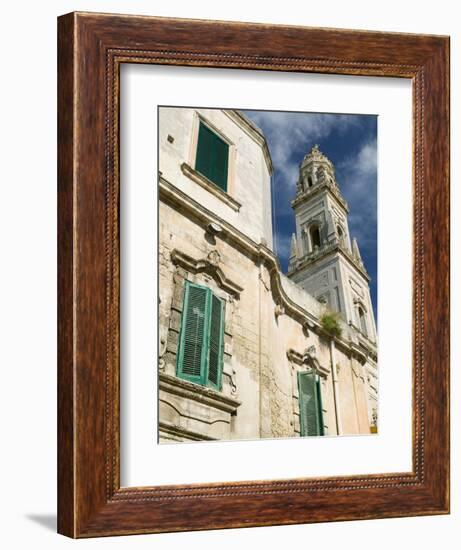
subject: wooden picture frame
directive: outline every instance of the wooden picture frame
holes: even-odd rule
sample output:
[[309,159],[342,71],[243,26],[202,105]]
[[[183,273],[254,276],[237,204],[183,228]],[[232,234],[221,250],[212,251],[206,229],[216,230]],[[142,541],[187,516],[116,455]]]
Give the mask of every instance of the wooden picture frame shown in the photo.
[[[58,164],[58,314],[58,532],[71,537],[84,537],[422,515],[449,513],[449,37],[114,15],[73,13],[59,17]],[[119,73],[121,63],[138,63],[358,75],[412,78],[414,115],[413,178],[414,186],[413,335],[413,471],[378,475],[168,486],[120,488],[119,395]]]

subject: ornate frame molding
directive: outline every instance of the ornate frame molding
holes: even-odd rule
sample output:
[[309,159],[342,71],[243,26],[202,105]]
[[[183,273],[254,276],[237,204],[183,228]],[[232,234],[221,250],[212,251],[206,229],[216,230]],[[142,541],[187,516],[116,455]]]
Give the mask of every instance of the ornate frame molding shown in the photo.
[[[58,164],[59,294],[58,305],[58,428],[58,532],[77,537],[220,528],[449,513],[449,187],[449,38],[437,36],[371,32],[82,13],[74,13],[59,17]],[[414,127],[413,164],[414,168],[413,389],[413,462],[411,471],[345,477],[288,479],[212,484],[143,487],[120,487],[119,391],[120,377],[119,337],[120,323],[119,298],[119,79],[121,63],[136,63],[248,69],[409,78],[413,83]],[[273,291],[284,301],[285,312],[303,322],[312,320],[313,330],[321,330],[313,317],[294,304],[282,289],[275,259],[263,244],[255,245],[230,229],[227,236],[238,246],[244,246],[269,269]],[[173,201],[172,190],[160,178],[160,194]]]

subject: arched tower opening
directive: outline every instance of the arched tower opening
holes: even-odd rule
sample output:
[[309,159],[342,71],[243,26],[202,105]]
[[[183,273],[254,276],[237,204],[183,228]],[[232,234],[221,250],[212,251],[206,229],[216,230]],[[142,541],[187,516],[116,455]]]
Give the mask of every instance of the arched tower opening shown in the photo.
[[319,226],[315,224],[310,227],[309,232],[310,236],[311,244],[312,251],[316,248],[320,248],[321,243]]
[[361,330],[363,334],[367,335],[367,331],[366,316],[364,309],[360,306],[358,308],[359,323],[360,329]]

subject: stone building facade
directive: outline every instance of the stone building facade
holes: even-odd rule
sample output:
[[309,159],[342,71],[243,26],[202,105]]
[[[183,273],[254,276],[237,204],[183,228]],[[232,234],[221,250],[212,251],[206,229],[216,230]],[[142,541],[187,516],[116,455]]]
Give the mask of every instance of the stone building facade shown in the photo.
[[[355,243],[350,241],[347,223],[347,207],[334,178],[333,165],[315,148],[306,156],[301,167],[296,197],[293,202],[297,232],[293,239],[288,276],[283,274],[272,245],[271,158],[263,133],[238,110],[172,108],[160,108],[159,112],[159,442],[246,439],[371,433],[376,422],[377,398],[377,360],[376,333],[366,271]],[[325,329],[324,317],[338,310],[340,335],[334,336]]]

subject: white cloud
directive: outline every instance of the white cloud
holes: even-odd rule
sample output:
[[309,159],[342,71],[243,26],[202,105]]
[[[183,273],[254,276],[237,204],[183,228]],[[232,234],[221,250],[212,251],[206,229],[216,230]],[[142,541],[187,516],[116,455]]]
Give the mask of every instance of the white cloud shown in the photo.
[[370,176],[375,177],[377,169],[377,144],[375,138],[363,144],[357,154],[344,160],[338,167],[340,169],[348,172],[355,177],[358,181],[362,182]]
[[299,165],[292,157],[294,151],[303,151],[308,152],[307,148],[316,142],[326,138],[333,132],[341,134],[351,127],[359,123],[358,117],[351,115],[340,115],[284,112],[252,111],[245,111],[246,115],[260,127],[267,139],[275,170],[279,172],[279,180],[290,189],[294,191],[298,175]]
[[374,175],[376,174],[377,166],[376,141],[372,141],[365,144],[360,151],[358,157],[357,169],[362,175],[367,176]]
[[357,238],[362,253],[370,254],[376,246],[377,202],[376,184],[377,164],[377,147],[376,138],[362,144],[359,150],[353,155],[346,159],[337,166],[340,187],[350,206],[349,225],[351,236]]

